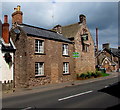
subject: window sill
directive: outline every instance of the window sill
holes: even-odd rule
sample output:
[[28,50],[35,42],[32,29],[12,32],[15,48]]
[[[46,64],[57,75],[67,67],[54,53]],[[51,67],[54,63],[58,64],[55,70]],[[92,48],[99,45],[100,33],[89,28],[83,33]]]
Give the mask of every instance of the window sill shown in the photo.
[[65,57],[71,57],[68,55],[61,55]]
[[70,75],[70,73],[63,73],[63,75]]
[[47,77],[44,75],[35,75],[35,78],[42,77]]
[[33,53],[36,55],[47,55],[44,53]]

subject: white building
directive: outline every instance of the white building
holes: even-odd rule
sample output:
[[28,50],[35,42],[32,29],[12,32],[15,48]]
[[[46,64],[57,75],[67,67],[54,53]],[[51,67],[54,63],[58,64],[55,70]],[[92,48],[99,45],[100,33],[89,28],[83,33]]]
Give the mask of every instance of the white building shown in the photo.
[[9,84],[13,83],[14,75],[14,69],[13,71],[14,67],[14,62],[13,64],[14,60],[14,57],[15,47],[12,41],[9,37],[9,25],[7,21],[8,21],[7,19],[7,15],[5,15],[4,18],[4,24],[2,24],[1,20],[0,23],[0,83],[1,81],[4,86],[7,84]]

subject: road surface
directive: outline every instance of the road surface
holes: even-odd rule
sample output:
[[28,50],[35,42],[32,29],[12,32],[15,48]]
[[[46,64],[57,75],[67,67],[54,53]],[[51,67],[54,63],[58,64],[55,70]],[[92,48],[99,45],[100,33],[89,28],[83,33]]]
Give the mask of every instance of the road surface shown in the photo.
[[[17,96],[6,97],[2,99],[3,109],[8,108],[17,108],[17,110],[29,110],[33,108],[107,108],[115,106],[120,104],[120,98],[118,94],[118,86],[119,78],[117,77],[109,79],[105,80],[102,80],[85,84],[75,85],[62,88],[58,89],[52,90],[36,93],[28,94]],[[110,86],[111,85],[113,86]]]

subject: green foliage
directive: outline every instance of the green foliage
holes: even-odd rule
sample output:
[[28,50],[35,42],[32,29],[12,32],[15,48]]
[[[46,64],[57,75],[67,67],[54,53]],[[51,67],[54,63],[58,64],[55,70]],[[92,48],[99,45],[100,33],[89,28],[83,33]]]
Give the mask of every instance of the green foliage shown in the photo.
[[77,77],[83,79],[94,77],[94,78],[101,77],[108,76],[109,74],[101,72],[102,71],[96,71],[94,72],[90,72],[79,74],[77,74]]
[[91,78],[92,73],[91,72],[87,72],[87,76],[86,74],[87,78]]
[[80,76],[80,78],[85,79],[86,78],[86,74],[84,73],[83,72]]

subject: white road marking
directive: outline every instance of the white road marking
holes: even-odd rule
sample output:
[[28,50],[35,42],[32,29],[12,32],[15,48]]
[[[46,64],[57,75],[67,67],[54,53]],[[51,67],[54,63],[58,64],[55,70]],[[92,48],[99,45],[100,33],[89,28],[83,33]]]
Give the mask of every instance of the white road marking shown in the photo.
[[25,108],[20,110],[28,110],[32,108],[33,107],[29,107]]
[[105,86],[106,89],[108,86]]
[[93,92],[92,90],[90,91],[85,92],[78,94],[74,95],[63,98],[57,100],[60,101],[65,100],[71,98],[82,95],[87,94]]

